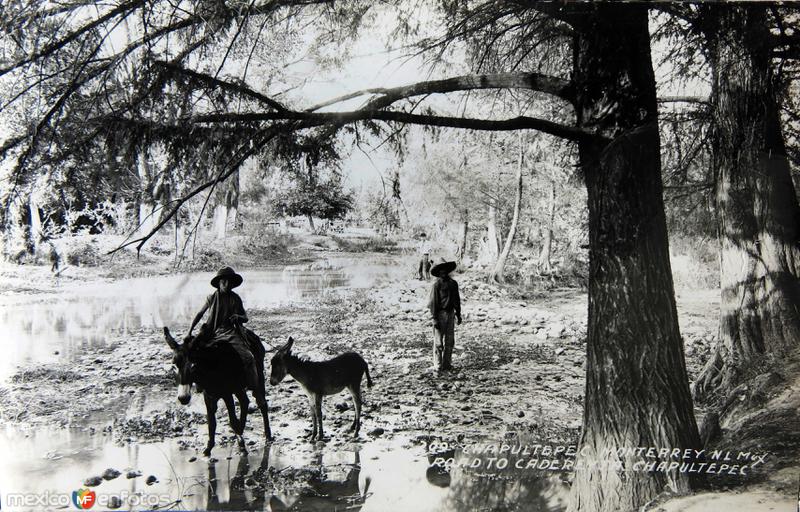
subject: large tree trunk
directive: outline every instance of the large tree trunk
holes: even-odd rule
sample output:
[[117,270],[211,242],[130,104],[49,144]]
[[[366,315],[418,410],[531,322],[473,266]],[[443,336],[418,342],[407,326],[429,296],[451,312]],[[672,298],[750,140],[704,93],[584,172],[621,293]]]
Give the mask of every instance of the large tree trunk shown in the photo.
[[469,210],[465,208],[462,212],[461,237],[458,254],[458,263],[460,267],[463,261],[466,256],[468,249],[469,220]]
[[225,238],[229,224],[235,225],[238,208],[239,192],[239,172],[236,172],[225,181],[225,182],[218,184],[217,203],[214,209],[214,230],[216,238],[221,239]]
[[156,172],[154,172],[154,162],[151,161],[149,149],[143,149],[137,157],[137,167],[139,182],[138,223],[139,229],[139,233],[146,234],[150,232],[157,223],[159,215],[157,204],[155,199],[156,181]]
[[137,156],[137,169],[139,182],[138,222],[139,226],[139,232],[143,234],[149,233],[158,223],[166,212],[166,206],[170,203],[172,196],[171,175],[165,167],[167,159],[166,151],[160,144],[142,149]]
[[29,197],[28,203],[30,224],[29,228],[30,236],[30,243],[35,253],[38,249],[42,240],[43,234],[43,225],[40,214],[38,203],[33,192]]
[[800,214],[781,128],[771,63],[770,33],[767,27],[765,7],[757,6],[708,5],[705,12],[707,42],[713,70],[714,170],[717,188],[717,207],[721,248],[721,296],[719,341],[714,353],[695,384],[695,392],[699,397],[716,390],[723,392],[740,383],[742,370],[751,366],[755,359],[769,353],[779,355],[797,346],[800,338]]
[[499,255],[499,248],[497,230],[497,210],[494,205],[490,205],[488,209],[487,224],[487,239],[486,243],[488,260],[493,263],[496,262]]
[[504,270],[506,262],[513,244],[519,220],[521,204],[523,183],[523,174],[522,174],[524,154],[523,141],[520,135],[520,140],[519,157],[517,169],[517,183],[515,200],[512,220],[506,240],[503,249],[496,262],[491,276],[494,281],[501,284],[505,283]]
[[541,250],[539,257],[538,264],[539,269],[545,272],[551,272],[551,258],[553,231],[555,212],[555,181],[551,182],[549,201],[548,221]]
[[[577,110],[579,125],[606,138],[608,142],[581,142],[578,150],[588,190],[590,255],[589,298],[587,345],[587,374],[583,428],[569,509],[573,511],[611,512],[636,510],[666,489],[682,493],[690,490],[690,475],[676,471],[656,472],[634,471],[634,464],[645,459],[616,450],[644,447],[699,448],[700,444],[688,383],[681,337],[679,332],[669,256],[661,177],[655,83],[650,57],[647,8],[642,5],[598,4],[582,23],[576,40],[574,76],[577,86]],[[592,467],[592,463],[611,464]]]

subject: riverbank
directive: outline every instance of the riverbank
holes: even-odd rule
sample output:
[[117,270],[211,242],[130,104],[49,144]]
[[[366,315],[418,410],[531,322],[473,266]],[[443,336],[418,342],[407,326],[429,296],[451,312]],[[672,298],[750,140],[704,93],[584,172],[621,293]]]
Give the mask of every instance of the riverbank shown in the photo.
[[[401,277],[355,290],[339,289],[264,308],[249,308],[250,327],[262,336],[269,351],[279,346],[291,335],[295,338],[295,351],[321,360],[346,350],[357,350],[369,363],[375,386],[364,391],[365,403],[360,444],[379,442],[401,451],[407,442],[419,444],[431,439],[467,446],[493,438],[564,445],[576,444],[580,433],[585,381],[586,292],[575,289],[557,289],[542,297],[521,301],[514,293],[486,283],[481,275],[470,271],[455,276],[462,288],[464,323],[457,328],[453,363],[458,371],[440,376],[431,370],[431,330],[425,309],[430,283]],[[47,426],[80,431],[127,447],[173,439],[191,456],[198,456],[206,441],[206,421],[199,395],[188,409],[177,404],[171,354],[157,325],[106,331],[104,341],[64,358],[19,369],[0,392],[0,420],[29,435]],[[679,294],[677,299],[690,376],[697,375],[715,342],[718,291],[712,290]],[[314,448],[302,438],[310,432],[307,400],[298,385],[291,381],[267,389],[273,431],[279,445]],[[353,443],[345,431],[353,413],[349,396],[345,394],[326,398],[323,405],[328,449],[345,449]],[[252,411],[245,436],[251,450],[265,449],[259,412]],[[218,443],[224,450],[232,441],[224,408],[220,406]],[[784,455],[761,469],[761,490],[765,489],[764,476],[786,464]],[[773,482],[767,485],[773,497],[786,490]],[[334,270],[331,262],[300,267]],[[74,282],[87,286],[93,277],[88,274]],[[395,266],[410,266],[411,262],[399,259]],[[174,325],[172,331],[181,336],[182,325]],[[76,475],[74,485],[91,475]],[[240,290],[247,305],[249,288]],[[24,284],[25,278],[21,273],[14,277]]]

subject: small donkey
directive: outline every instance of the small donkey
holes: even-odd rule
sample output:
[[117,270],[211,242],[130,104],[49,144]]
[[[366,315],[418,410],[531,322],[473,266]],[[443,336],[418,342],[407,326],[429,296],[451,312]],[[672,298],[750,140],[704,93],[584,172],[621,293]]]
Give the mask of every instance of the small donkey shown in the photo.
[[350,428],[357,438],[360,426],[361,408],[361,377],[366,374],[368,388],[373,386],[366,361],[358,353],[348,352],[337,356],[329,360],[317,362],[295,356],[291,351],[294,340],[290,336],[288,342],[278,350],[271,360],[271,368],[270,385],[277,385],[289,374],[302,385],[310,400],[313,424],[311,439],[323,439],[322,411],[321,407],[323,396],[339,393],[346,387],[354,398],[355,419]]

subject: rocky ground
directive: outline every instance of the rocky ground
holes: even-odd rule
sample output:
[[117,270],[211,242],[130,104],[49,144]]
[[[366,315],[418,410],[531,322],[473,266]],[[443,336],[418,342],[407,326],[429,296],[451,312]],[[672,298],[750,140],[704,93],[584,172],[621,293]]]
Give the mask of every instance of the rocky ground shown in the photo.
[[[364,391],[365,402],[361,438],[424,438],[432,436],[463,441],[514,435],[556,443],[576,443],[580,431],[585,377],[586,293],[578,289],[557,289],[537,299],[521,301],[516,293],[486,283],[477,273],[456,274],[462,291],[464,324],[457,327],[453,372],[438,376],[432,369],[431,327],[425,307],[430,283],[407,278],[380,289],[326,295],[313,300],[270,310],[250,310],[251,328],[262,336],[270,352],[292,335],[296,340],[293,350],[319,360],[350,349],[361,353],[368,362],[375,386]],[[0,390],[0,420],[28,428],[46,425],[81,426],[95,435],[110,436],[119,443],[144,442],[176,436],[189,448],[202,448],[205,442],[206,416],[180,406],[175,399],[175,376],[169,348],[158,330],[142,329],[133,333],[109,332],[106,347],[63,363],[25,368]],[[690,376],[697,374],[715,342],[718,291],[692,291],[677,296]],[[307,399],[296,382],[289,380],[267,390],[273,431],[279,440],[294,440],[310,432]],[[353,413],[349,396],[345,393],[324,400],[325,432],[333,446],[350,442],[345,432]],[[257,410],[252,411],[245,436],[250,444],[263,445],[261,420]],[[219,407],[219,443],[231,442],[224,407]]]
[[[469,273],[458,276],[464,299],[464,323],[457,328],[454,362],[457,371],[440,376],[432,371],[431,328],[426,309],[429,283],[410,279],[367,293],[357,292],[344,296],[331,294],[311,302],[267,311],[251,311],[251,328],[261,334],[270,349],[280,345],[290,334],[296,339],[295,350],[321,359],[345,350],[358,350],[369,363],[376,386],[365,392],[365,432],[380,428],[385,436],[398,432],[412,432],[480,436],[502,429],[576,438],[580,425],[584,385],[585,293],[579,290],[555,290],[547,299],[535,302],[518,300]],[[177,404],[147,419],[139,417],[159,393],[170,400],[174,391],[174,376],[169,350],[158,330],[143,329],[132,334],[110,332],[107,347],[80,357],[77,361],[25,369],[16,375],[0,397],[2,419],[31,425],[50,424],[74,425],[83,423],[93,414],[117,417],[114,434],[119,438],[193,434],[204,418],[181,413]],[[307,405],[297,384],[286,384],[268,390],[278,436],[282,435],[280,424],[287,419],[306,420]],[[696,370],[714,338],[699,330],[687,333],[691,370]],[[343,422],[341,411],[352,409],[345,394],[326,400],[327,415],[334,425]],[[65,409],[58,405],[65,400],[82,406]],[[61,401],[50,400],[48,395],[61,397]]]

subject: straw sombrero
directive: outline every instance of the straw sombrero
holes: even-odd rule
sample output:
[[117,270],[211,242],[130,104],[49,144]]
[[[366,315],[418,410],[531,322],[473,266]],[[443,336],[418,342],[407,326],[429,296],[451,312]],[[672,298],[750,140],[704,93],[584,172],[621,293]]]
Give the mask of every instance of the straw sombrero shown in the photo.
[[430,271],[430,274],[437,277],[441,277],[448,274],[453,271],[457,268],[457,263],[453,261],[445,262],[439,263],[433,266]]
[[230,284],[231,289],[235,288],[242,284],[243,280],[242,276],[238,274],[230,267],[224,267],[218,271],[216,275],[211,279],[211,284],[214,288],[218,288],[219,281],[224,278],[228,280]]

